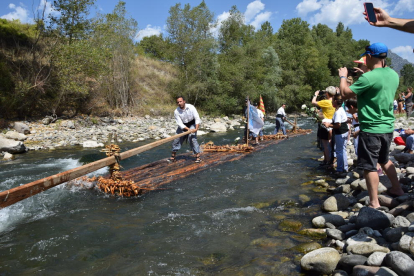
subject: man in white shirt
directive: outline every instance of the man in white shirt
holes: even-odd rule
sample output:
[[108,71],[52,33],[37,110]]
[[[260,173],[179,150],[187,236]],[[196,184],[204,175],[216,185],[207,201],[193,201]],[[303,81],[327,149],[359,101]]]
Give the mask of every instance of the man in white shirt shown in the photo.
[[285,118],[286,120],[286,116],[285,109],[286,105],[284,104],[278,109],[276,117],[276,126],[273,134],[277,134],[280,128],[282,131],[283,135],[286,135],[286,129],[284,123]]
[[187,136],[183,136],[175,139],[172,144],[172,154],[169,160],[171,162],[175,161],[176,153],[181,147],[186,138],[188,139],[191,148],[196,157],[195,163],[201,162],[200,155],[200,149],[199,145],[197,141],[197,137],[196,133],[199,128],[201,121],[198,113],[195,107],[191,104],[187,104],[182,96],[176,98],[178,107],[174,112],[174,116],[176,120],[178,126],[176,134],[179,134],[190,130],[193,132]]

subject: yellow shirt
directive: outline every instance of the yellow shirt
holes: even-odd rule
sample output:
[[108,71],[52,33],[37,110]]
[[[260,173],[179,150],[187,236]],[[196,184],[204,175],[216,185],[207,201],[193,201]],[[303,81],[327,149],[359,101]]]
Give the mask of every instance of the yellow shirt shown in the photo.
[[325,119],[332,119],[335,112],[335,108],[333,107],[332,102],[331,100],[322,100],[317,102],[318,106],[321,107],[323,114],[323,115]]

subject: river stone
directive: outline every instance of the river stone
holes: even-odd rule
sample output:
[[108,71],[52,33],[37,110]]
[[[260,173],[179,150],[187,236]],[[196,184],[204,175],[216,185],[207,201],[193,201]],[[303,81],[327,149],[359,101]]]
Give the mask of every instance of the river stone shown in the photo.
[[388,216],[384,213],[373,208],[367,207],[363,207],[359,212],[359,213],[356,220],[356,224],[357,228],[368,227],[370,227],[377,230],[379,229],[383,229],[391,226],[393,222],[393,216]]
[[92,140],[83,142],[83,147],[90,148],[102,147],[105,145],[102,143],[98,143],[95,141],[90,141]]
[[4,136],[5,138],[14,140],[19,141],[23,141],[27,139],[28,137],[25,135],[16,131],[8,131]]
[[399,247],[402,251],[409,252],[410,250],[411,241],[412,241],[414,236],[414,232],[408,232],[402,236],[399,242]]
[[321,248],[308,253],[302,257],[301,262],[301,268],[305,271],[314,272],[320,274],[331,274],[335,269],[340,259],[339,253],[335,249],[324,247],[326,248]]
[[326,211],[328,212],[332,212],[345,209],[348,208],[348,207],[350,203],[348,199],[345,195],[341,194],[335,194],[324,201],[322,208]]
[[309,237],[313,239],[324,239],[327,237],[326,230],[327,229],[304,229],[298,232],[298,233],[305,236]]
[[346,242],[347,246],[349,246],[360,243],[366,243],[377,244],[377,242],[374,238],[369,236],[365,234],[360,233],[355,235],[354,235],[347,239]]
[[413,154],[405,153],[398,153],[400,154],[395,154],[394,156],[395,160],[396,160],[400,163],[407,163],[414,160],[414,156]]
[[410,221],[408,221],[405,217],[401,216],[397,216],[394,221],[392,225],[394,228],[401,227],[406,227],[410,226]]
[[381,206],[385,206],[392,209],[399,205],[399,201],[398,200],[387,195],[378,195],[378,199]]
[[366,262],[368,258],[366,256],[358,255],[344,255],[346,256],[342,256],[338,264],[338,268],[342,269],[349,273],[352,273],[352,270],[354,266],[359,265],[364,265]]
[[339,230],[345,233],[352,230],[356,230],[356,225],[352,223],[348,223],[348,224],[343,225],[337,228]]
[[302,227],[302,223],[298,221],[287,219],[285,220],[284,220],[278,225],[278,229],[282,231],[291,231],[296,232]]
[[367,264],[371,266],[381,266],[385,257],[387,253],[381,252],[374,252],[369,256],[367,260]]
[[383,234],[384,237],[387,241],[392,243],[400,241],[401,237],[407,232],[407,228],[399,227],[397,228],[390,228],[384,231]]
[[406,219],[408,219],[412,224],[414,221],[414,212],[409,213],[406,217]]
[[26,147],[25,146],[21,141],[17,141],[10,139],[0,137],[0,152],[7,152],[13,154],[18,153],[22,153],[26,151]]
[[355,266],[352,273],[353,276],[399,276],[395,272],[386,267],[376,267],[359,265],[357,266]]
[[338,215],[327,214],[323,214],[325,215],[318,216],[312,219],[312,223],[314,227],[319,228],[323,228],[326,226],[326,222],[330,222],[331,223],[337,227],[345,224],[345,222],[344,218]]
[[414,167],[413,167],[409,166],[411,167],[406,167],[406,174],[414,174]]
[[3,157],[3,161],[4,160],[8,161],[13,159],[13,155],[7,152],[6,152]]
[[210,131],[215,132],[226,132],[227,130],[226,124],[225,123],[217,122],[213,124],[210,127]]
[[381,252],[388,253],[391,251],[387,248],[376,244],[362,242],[360,243],[354,244],[347,247],[346,249],[348,253],[357,254],[361,255],[368,256],[375,252]]
[[18,132],[22,134],[26,135],[30,134],[30,130],[29,126],[21,122],[15,122],[13,126],[14,129]]
[[346,271],[340,270],[335,270],[332,274],[332,276],[348,276],[348,273]]
[[409,256],[402,252],[396,251],[392,251],[385,256],[384,260],[384,264],[389,267],[399,275],[402,276],[413,276],[414,274],[414,262]]
[[334,193],[343,193],[347,194],[351,192],[351,185],[349,184],[343,184],[339,186],[340,187],[335,188]]
[[315,242],[310,242],[306,243],[300,244],[292,248],[292,250],[299,251],[297,252],[303,253],[305,254],[313,251],[322,247],[319,243]]
[[345,238],[345,234],[341,231],[337,229],[327,229],[326,232],[328,237],[338,240],[344,240]]

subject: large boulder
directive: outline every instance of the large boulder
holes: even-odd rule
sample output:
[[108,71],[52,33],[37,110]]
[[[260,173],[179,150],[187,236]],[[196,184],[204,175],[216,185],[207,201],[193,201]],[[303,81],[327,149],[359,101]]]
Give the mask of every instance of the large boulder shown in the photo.
[[340,210],[344,210],[344,209],[348,208],[348,207],[350,203],[349,199],[344,195],[342,194],[336,194],[325,200],[325,201],[323,204],[323,209],[328,212],[332,212]]
[[21,141],[17,141],[5,138],[0,137],[0,152],[7,152],[13,154],[18,153],[22,153],[26,151],[26,147],[25,146]]
[[23,141],[27,139],[27,136],[23,134],[16,131],[8,131],[5,135],[4,134],[5,138],[14,140],[19,141]]
[[210,127],[210,131],[215,132],[226,132],[227,130],[226,124],[225,123],[217,122],[215,123],[213,123]]
[[387,215],[387,214],[373,208],[367,207],[362,207],[358,215],[356,220],[356,224],[357,228],[368,227],[369,227],[375,230],[384,229],[391,226],[392,225],[394,221],[394,217],[391,215]]
[[25,135],[30,134],[30,130],[29,126],[21,122],[15,122],[13,127],[16,131]]
[[340,256],[337,250],[330,248],[324,247],[326,248],[321,248],[313,251],[303,256],[301,260],[301,266],[302,270],[316,273],[319,275],[327,274],[331,274],[335,269],[340,259]]

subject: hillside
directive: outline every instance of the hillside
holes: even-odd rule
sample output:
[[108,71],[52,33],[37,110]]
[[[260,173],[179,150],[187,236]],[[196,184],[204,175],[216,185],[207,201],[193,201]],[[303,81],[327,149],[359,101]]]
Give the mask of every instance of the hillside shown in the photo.
[[405,64],[410,63],[408,60],[404,59],[398,55],[394,53],[390,50],[389,49],[388,56],[391,60],[393,69],[400,75],[400,71],[403,67]]

